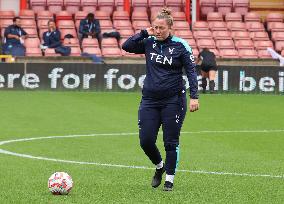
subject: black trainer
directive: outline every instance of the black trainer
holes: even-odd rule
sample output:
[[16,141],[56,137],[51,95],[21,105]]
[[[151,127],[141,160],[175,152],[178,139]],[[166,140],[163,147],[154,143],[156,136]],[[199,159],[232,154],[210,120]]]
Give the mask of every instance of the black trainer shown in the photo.
[[162,168],[158,169],[156,169],[155,173],[152,180],[152,184],[151,184],[153,188],[157,188],[161,183],[163,173],[165,172],[165,167],[163,166]]
[[164,188],[163,190],[166,191],[172,191],[173,189],[173,183],[169,182],[170,181],[165,181]]

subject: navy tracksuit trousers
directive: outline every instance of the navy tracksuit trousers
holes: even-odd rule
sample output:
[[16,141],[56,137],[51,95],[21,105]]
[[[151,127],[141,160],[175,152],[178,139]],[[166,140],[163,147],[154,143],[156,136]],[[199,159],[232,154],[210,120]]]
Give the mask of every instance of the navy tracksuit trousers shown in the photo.
[[184,89],[181,92],[175,95],[168,98],[158,99],[151,98],[143,96],[140,105],[138,115],[139,134],[140,140],[140,145],[153,164],[156,165],[162,161],[161,155],[156,145],[157,135],[160,127],[162,124],[164,146],[166,153],[166,157],[165,164],[166,174],[170,175],[174,175],[179,159],[179,139],[181,127],[186,114],[187,106],[186,97],[186,93]]

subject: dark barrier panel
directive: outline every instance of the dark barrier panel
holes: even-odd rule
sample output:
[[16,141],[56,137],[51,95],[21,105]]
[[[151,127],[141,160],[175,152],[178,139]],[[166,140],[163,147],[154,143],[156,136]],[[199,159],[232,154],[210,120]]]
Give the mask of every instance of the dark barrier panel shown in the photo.
[[[116,65],[90,64],[55,63],[28,63],[24,69],[24,64],[0,64],[0,84],[1,88],[14,89],[12,88],[30,89],[73,90],[124,91],[134,91],[141,90],[145,76],[145,65],[125,64]],[[284,67],[275,67],[261,66],[257,67],[223,66],[219,66],[216,81],[216,88],[219,92],[244,93],[284,93]],[[16,77],[13,86],[11,85],[12,77]],[[201,76],[198,76],[199,86],[201,83]],[[187,78],[184,75],[185,83],[188,87]]]
[[0,89],[23,89],[25,88],[25,84],[26,78],[25,80],[24,73],[25,67],[23,63],[14,63],[10,64],[6,63],[0,63]]

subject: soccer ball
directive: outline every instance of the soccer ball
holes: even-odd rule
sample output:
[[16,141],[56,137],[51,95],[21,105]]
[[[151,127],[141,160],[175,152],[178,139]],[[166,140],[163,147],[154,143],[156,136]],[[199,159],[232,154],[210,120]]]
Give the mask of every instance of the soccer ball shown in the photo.
[[54,195],[67,195],[71,190],[73,186],[73,182],[72,179],[67,173],[63,172],[57,172],[53,174],[52,174],[48,180],[48,187],[50,192]]

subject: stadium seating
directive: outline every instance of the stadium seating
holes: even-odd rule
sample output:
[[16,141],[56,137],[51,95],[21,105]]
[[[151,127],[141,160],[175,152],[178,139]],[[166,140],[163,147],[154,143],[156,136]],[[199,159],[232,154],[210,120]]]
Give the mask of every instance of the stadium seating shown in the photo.
[[217,12],[209,12],[207,15],[207,20],[208,22],[213,21],[223,21],[223,17],[221,13]]
[[90,12],[92,13],[96,13],[94,12],[98,9],[97,8],[98,5],[96,0],[95,1],[93,0],[81,0],[81,2],[82,10],[88,13]]
[[202,30],[209,30],[209,26],[207,22],[205,21],[197,21],[195,22],[194,22],[192,27],[193,31]]
[[213,12],[214,12],[216,5],[216,0],[200,0],[201,14],[201,15],[206,16],[207,16],[208,13]]
[[27,47],[26,50],[26,56],[42,56],[42,50],[41,52],[40,48],[36,47]]
[[231,12],[233,4],[233,0],[216,0],[216,3],[217,11],[224,15],[227,13]]
[[219,52],[221,58],[239,58],[239,54],[237,50],[233,49],[220,49]]
[[216,42],[216,46],[219,50],[222,49],[235,49],[235,46],[233,40],[217,40]]
[[39,13],[38,14],[43,11],[45,10],[46,6],[46,0],[30,0],[30,5],[33,11],[35,11],[35,13]]
[[34,20],[35,18],[35,12],[32,10],[20,10],[19,13],[19,17],[22,19],[29,19]]
[[[283,15],[279,12],[269,12],[265,19],[265,24],[261,20],[261,15],[256,11],[248,12],[249,4],[249,0],[200,0],[201,15],[207,18],[192,23],[192,30],[186,19],[184,11],[184,0],[134,0],[130,1],[132,6],[130,15],[127,11],[123,11],[123,0],[30,0],[30,8],[33,10],[22,10],[19,14],[22,19],[22,23],[23,27],[36,42],[42,38],[42,34],[47,30],[47,22],[55,17],[57,25],[61,32],[61,38],[64,45],[74,48],[70,54],[77,57],[82,51],[103,56],[141,57],[141,55],[136,55],[122,51],[119,47],[129,37],[143,29],[151,25],[149,20],[153,20],[162,6],[166,5],[173,9],[172,15],[174,16],[173,34],[186,40],[193,49],[194,55],[197,56],[200,50],[207,47],[219,56],[223,58],[232,57],[256,57],[270,58],[270,55],[264,50],[268,47],[275,48],[279,53],[283,50],[284,38],[284,20]],[[85,18],[89,12],[94,12],[96,19],[99,19],[102,33],[115,29],[120,32],[121,38],[119,44],[115,38],[106,38],[102,39],[101,50],[97,39],[84,39],[80,46],[78,39],[78,32],[80,20]],[[0,27],[2,36],[6,27],[12,24],[12,19],[16,13],[12,11],[0,12]],[[59,56],[53,51],[48,50],[45,54],[47,56]],[[72,39],[64,39],[65,34],[70,34],[75,37]],[[29,54],[39,56],[39,54],[34,48]],[[115,53],[109,53],[109,47],[115,48]],[[29,48],[33,48],[28,41]],[[246,51],[248,50],[254,50],[255,52]],[[240,52],[241,50],[246,50],[245,52]]]
[[81,0],[64,0],[64,4],[66,11],[67,11],[72,14],[74,14],[79,11],[81,2],[79,1]]
[[238,21],[236,22],[241,22],[242,21],[242,17],[240,13],[230,12],[231,13],[226,13],[225,17],[225,21],[227,22]]
[[228,29],[227,30],[227,26],[226,22],[217,21],[215,22],[211,22],[209,23],[209,27],[211,31],[227,31]]
[[240,58],[254,58],[252,59],[258,58],[258,56],[257,52],[253,49],[241,49],[240,48],[239,53]]
[[121,50],[117,47],[118,48],[108,47],[106,48],[102,48],[102,56],[107,57],[121,57],[122,55]]
[[248,11],[249,5],[249,0],[233,0],[233,3],[234,11],[241,14],[241,15],[245,15]]

